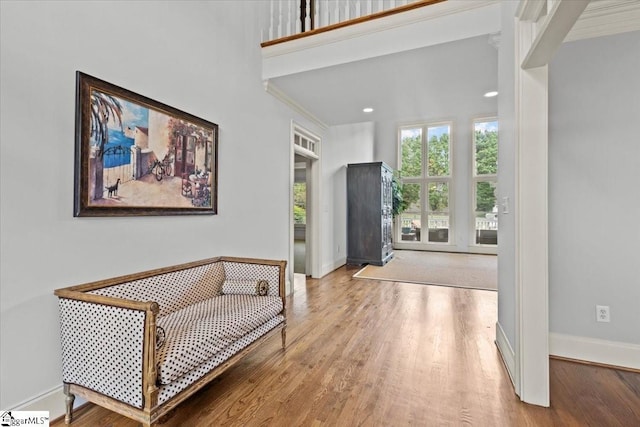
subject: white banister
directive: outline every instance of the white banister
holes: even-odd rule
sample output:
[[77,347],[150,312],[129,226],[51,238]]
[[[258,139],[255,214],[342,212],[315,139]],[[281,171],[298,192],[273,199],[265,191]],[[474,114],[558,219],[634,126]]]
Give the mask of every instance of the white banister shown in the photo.
[[274,35],[274,12],[275,14],[274,7],[275,2],[270,2],[270,9],[269,13],[270,13],[269,19],[268,40],[272,40],[275,38]]
[[290,4],[290,8],[292,11],[293,18],[295,31],[295,35],[302,32],[302,23],[300,19],[300,6],[299,1],[291,1]]
[[283,29],[282,25],[283,13],[283,0],[278,0],[278,12],[276,20],[277,20],[277,34],[278,38],[284,37],[283,36]]
[[305,6],[305,27],[306,31],[313,29],[311,23],[312,22],[311,15],[311,3],[312,2],[308,1]]
[[333,12],[330,17],[330,25],[332,24],[336,24],[340,22],[340,3],[336,1],[334,5]]
[[321,4],[321,11],[322,18],[319,25],[320,27],[330,25],[331,21],[330,19],[330,15],[329,4],[321,2],[319,2],[319,6]]
[[286,22],[286,26],[285,35],[288,36],[295,33],[295,17],[296,15],[291,6],[291,2],[288,3],[290,3],[286,8],[286,15],[287,13]]
[[[314,22],[314,29],[320,28],[394,9],[419,0],[285,0],[270,0],[269,11],[268,28],[262,30],[263,37],[268,38],[270,41],[301,33],[302,29],[301,13],[305,11],[304,26],[305,31],[311,30],[311,23]],[[314,7],[310,7],[312,1],[314,2]]]

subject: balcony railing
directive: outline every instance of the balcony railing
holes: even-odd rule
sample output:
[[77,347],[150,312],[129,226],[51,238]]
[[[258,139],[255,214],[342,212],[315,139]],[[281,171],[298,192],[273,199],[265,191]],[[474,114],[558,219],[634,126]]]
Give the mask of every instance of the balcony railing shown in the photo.
[[269,10],[269,27],[263,33],[263,47],[294,39],[335,29],[395,14],[441,2],[447,0],[271,0]]
[[[475,218],[475,230],[498,230],[498,222],[497,217],[485,218],[477,217],[479,218]],[[420,226],[420,214],[417,214],[414,219],[410,216],[405,215],[401,217],[401,229],[412,229]],[[437,217],[428,219],[428,229],[449,229],[449,221],[448,217],[439,218]]]

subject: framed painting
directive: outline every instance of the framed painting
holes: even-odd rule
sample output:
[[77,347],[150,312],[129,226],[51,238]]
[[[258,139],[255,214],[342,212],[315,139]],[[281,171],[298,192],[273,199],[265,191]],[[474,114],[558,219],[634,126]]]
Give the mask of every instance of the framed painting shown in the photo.
[[218,125],[78,71],[76,77],[76,107],[74,216],[119,216],[217,214],[217,185]]

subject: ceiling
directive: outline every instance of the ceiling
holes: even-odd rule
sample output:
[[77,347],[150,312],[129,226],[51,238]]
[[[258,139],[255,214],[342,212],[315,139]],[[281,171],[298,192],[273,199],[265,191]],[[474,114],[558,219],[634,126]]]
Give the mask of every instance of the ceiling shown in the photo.
[[[442,111],[455,112],[470,97],[482,96],[486,91],[497,90],[497,50],[494,46],[495,36],[486,35],[427,47],[270,79],[271,84],[328,126],[369,121],[393,120],[403,121],[431,119],[440,115]],[[640,30],[640,0],[592,0],[566,39],[567,41],[613,34],[620,32]],[[486,99],[486,111],[497,111],[497,99]],[[363,113],[363,107],[374,107],[374,113]],[[443,87],[447,87],[446,96],[441,96]]]
[[[442,111],[453,111],[470,96],[481,97],[486,91],[497,90],[497,49],[492,44],[495,37],[486,35],[354,62],[270,79],[269,81],[328,126],[369,121],[427,119],[442,115]],[[495,111],[497,103],[494,99],[487,99],[487,111]],[[366,114],[362,111],[364,107],[374,107],[374,112]],[[447,89],[443,97],[443,86]]]

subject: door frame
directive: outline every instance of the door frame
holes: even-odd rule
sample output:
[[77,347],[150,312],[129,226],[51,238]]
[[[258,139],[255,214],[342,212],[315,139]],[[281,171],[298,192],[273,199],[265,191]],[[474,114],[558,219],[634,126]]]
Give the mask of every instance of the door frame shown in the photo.
[[[307,171],[307,199],[306,252],[307,264],[310,268],[307,274],[314,278],[321,278],[320,263],[321,246],[320,235],[320,204],[321,138],[296,122],[292,120],[290,130],[290,171],[289,194],[290,229],[289,236],[289,268],[288,279],[290,283],[290,292],[293,293],[294,273],[294,219],[293,212],[294,196],[293,189],[295,177],[295,155],[297,154],[309,159]],[[305,136],[315,142],[315,151],[296,145],[295,140],[296,134]]]

